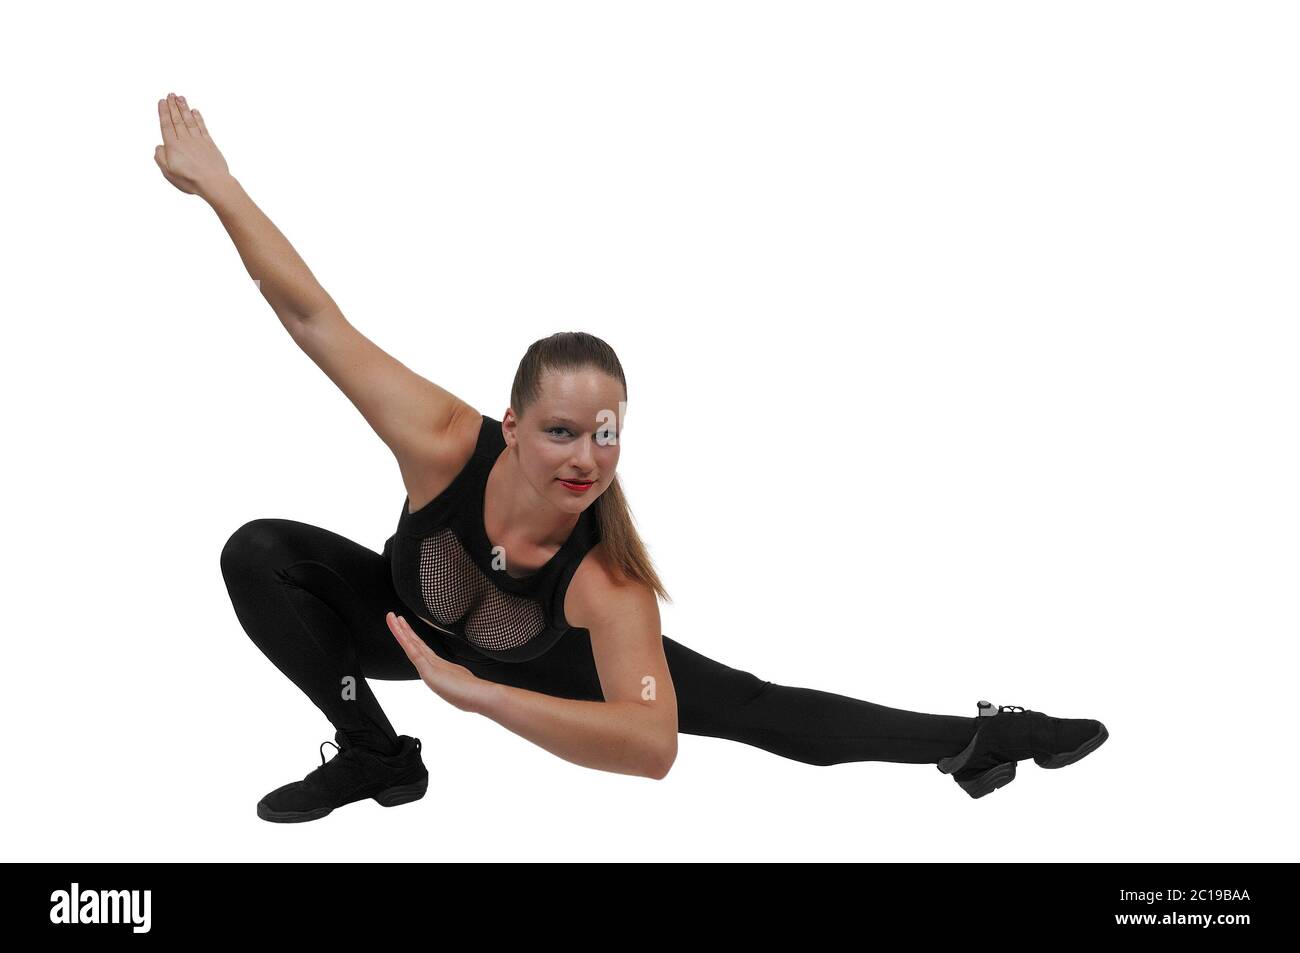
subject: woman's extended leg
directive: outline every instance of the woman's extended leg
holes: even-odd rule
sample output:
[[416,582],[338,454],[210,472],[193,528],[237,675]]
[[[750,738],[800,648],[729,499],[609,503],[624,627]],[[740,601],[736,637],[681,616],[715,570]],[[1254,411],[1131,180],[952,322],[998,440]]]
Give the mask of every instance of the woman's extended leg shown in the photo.
[[871,702],[815,689],[781,685],[719,663],[665,636],[665,653],[678,698],[680,732],[739,741],[800,762],[821,766],[860,761],[933,763],[962,751],[976,731],[976,718],[923,713],[878,705]]
[[[932,763],[961,751],[975,734],[976,718],[907,711],[814,689],[780,685],[724,665],[664,636],[665,656],[678,700],[679,733],[736,740],[806,764],[827,765],[857,761]],[[470,667],[481,677],[548,694],[591,700],[603,700],[589,638],[582,630],[572,630],[541,658],[521,663]]]
[[[385,622],[387,611],[402,611],[402,605],[391,584],[391,565],[384,556],[333,532],[308,524],[286,519],[257,519],[244,524],[230,537],[221,554],[221,568],[238,620],[254,643],[353,743],[388,753],[397,749],[397,735],[365,679],[412,680],[420,677]],[[418,620],[411,620],[433,649],[445,654]]]

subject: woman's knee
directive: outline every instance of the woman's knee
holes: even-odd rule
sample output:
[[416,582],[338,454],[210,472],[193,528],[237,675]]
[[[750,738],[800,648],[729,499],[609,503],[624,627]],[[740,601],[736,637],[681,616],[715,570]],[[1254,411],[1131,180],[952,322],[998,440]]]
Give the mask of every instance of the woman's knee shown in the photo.
[[260,568],[283,560],[286,554],[287,536],[286,521],[268,518],[250,520],[233,532],[221,551],[220,563],[223,574],[229,579],[232,573],[253,568]]

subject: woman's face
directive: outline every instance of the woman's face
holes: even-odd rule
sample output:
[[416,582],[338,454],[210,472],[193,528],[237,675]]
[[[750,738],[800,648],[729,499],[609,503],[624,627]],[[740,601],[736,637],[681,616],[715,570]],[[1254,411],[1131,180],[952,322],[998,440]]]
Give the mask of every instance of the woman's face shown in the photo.
[[617,380],[595,369],[548,373],[542,379],[540,396],[515,423],[512,442],[507,422],[507,442],[516,445],[519,463],[526,480],[546,499],[568,513],[578,513],[588,507],[612,483],[620,451],[619,436],[626,403],[624,390]]

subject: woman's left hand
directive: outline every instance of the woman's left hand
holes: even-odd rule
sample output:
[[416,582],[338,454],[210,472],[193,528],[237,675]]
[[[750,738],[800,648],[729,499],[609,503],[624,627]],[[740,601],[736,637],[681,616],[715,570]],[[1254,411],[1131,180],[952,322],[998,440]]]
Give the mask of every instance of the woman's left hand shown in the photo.
[[476,676],[464,666],[445,660],[432,650],[411,628],[405,619],[390,611],[386,617],[387,624],[426,684],[437,694],[462,711],[478,712],[484,696],[483,689],[489,684]]

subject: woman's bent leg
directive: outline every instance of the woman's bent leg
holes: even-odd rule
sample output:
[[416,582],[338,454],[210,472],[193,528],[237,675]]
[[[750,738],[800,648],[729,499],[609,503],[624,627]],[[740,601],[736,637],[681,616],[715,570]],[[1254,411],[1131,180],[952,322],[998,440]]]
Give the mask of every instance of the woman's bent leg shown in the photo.
[[391,583],[390,564],[382,555],[325,529],[292,520],[260,519],[248,522],[231,536],[221,553],[221,568],[237,617],[252,641],[353,743],[386,752],[397,750],[397,735],[366,681],[366,676],[391,680],[420,677],[384,621],[387,611],[404,611]]

